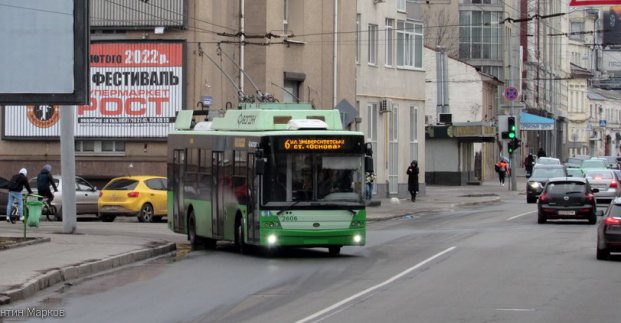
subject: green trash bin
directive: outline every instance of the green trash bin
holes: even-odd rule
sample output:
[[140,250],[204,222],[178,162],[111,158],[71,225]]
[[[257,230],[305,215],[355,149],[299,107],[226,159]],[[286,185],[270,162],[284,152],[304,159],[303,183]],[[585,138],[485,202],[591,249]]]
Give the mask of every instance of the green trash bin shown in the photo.
[[26,206],[28,209],[28,214],[27,223],[29,227],[37,227],[39,226],[40,218],[41,216],[44,203],[42,201],[34,200],[30,200],[26,202]]

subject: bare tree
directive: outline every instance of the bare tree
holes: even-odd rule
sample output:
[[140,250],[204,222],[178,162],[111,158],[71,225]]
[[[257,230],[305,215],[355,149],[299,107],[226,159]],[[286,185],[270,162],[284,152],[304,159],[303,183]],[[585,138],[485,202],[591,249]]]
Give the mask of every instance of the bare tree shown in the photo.
[[453,57],[458,57],[459,49],[459,36],[458,13],[452,13],[451,8],[434,6],[421,6],[423,13],[421,16],[425,25],[425,44],[426,46],[434,49],[439,46],[446,48],[448,56]]

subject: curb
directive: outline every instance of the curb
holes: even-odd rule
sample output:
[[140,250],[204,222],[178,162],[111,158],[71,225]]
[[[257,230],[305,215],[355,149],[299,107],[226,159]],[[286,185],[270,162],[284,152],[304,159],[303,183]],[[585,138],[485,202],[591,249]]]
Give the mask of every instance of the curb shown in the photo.
[[20,286],[0,293],[0,305],[10,304],[12,302],[25,299],[44,289],[59,283],[86,276],[103,271],[123,266],[132,263],[159,256],[170,252],[176,250],[176,243],[166,243],[156,246],[138,250],[98,260],[89,261],[89,262],[52,269],[28,281]]
[[47,237],[46,238],[40,237],[35,238],[35,239],[27,241],[17,243],[0,248],[0,251],[5,250],[36,244],[47,242],[51,242],[51,238]]

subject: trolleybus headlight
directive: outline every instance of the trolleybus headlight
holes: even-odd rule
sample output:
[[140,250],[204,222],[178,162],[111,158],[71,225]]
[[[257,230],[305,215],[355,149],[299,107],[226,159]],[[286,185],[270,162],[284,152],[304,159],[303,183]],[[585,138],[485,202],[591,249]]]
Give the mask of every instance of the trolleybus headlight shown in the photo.
[[360,243],[362,241],[362,237],[359,235],[354,235],[353,239],[354,243]]
[[277,236],[273,234],[272,234],[267,237],[267,241],[269,245],[274,245],[277,241]]

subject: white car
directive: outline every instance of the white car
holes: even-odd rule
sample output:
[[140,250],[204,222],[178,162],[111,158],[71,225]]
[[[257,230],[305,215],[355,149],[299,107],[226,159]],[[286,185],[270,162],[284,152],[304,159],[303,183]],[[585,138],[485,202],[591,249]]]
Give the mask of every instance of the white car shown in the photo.
[[[98,212],[98,206],[97,204],[99,196],[99,190],[81,177],[76,177],[76,215],[87,214],[92,214],[96,216]],[[55,217],[56,221],[61,221],[63,209],[62,206],[62,184],[61,175],[53,175],[58,191],[59,192],[54,192],[54,199],[51,204],[55,206],[57,211]],[[37,182],[35,177],[30,180],[29,184],[36,195],[37,189]],[[53,189],[51,186],[50,189],[53,193]]]

